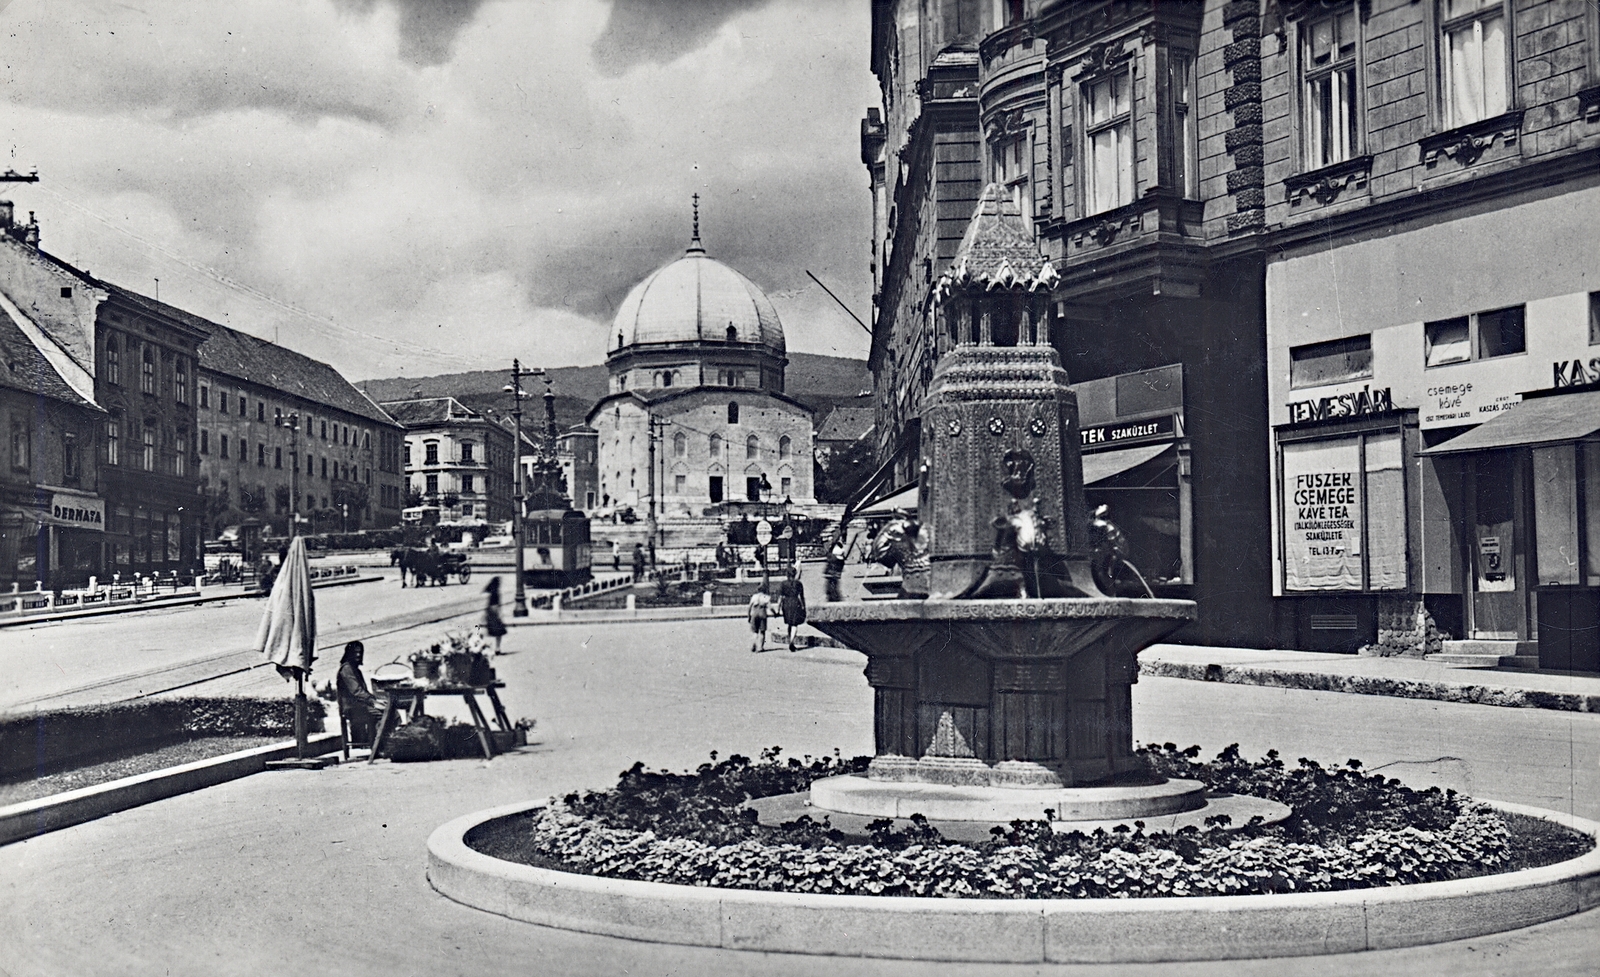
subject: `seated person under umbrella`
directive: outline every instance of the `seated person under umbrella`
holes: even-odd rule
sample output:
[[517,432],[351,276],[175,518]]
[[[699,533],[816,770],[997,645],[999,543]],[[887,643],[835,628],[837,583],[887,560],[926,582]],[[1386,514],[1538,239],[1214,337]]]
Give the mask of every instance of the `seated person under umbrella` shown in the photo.
[[350,722],[352,740],[371,744],[378,722],[383,715],[384,707],[371,692],[361,671],[364,655],[364,644],[359,641],[351,641],[345,647],[337,675],[337,694],[340,710]]

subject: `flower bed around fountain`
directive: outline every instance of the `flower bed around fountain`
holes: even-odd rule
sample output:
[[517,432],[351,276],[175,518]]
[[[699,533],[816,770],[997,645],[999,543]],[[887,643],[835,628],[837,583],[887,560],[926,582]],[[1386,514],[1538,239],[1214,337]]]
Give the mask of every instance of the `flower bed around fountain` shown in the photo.
[[1194,760],[1199,748],[1180,752],[1170,745],[1141,751],[1155,774],[1203,781],[1213,790],[1272,798],[1291,807],[1291,816],[1279,824],[1211,825],[1168,833],[1146,833],[1140,823],[1108,832],[1058,834],[1044,821],[1015,821],[993,830],[991,841],[973,845],[948,842],[920,818],[904,829],[882,820],[869,827],[871,839],[853,844],[825,821],[807,817],[775,827],[759,825],[747,800],[804,790],[812,780],[861,770],[866,759],[780,759],[774,749],[755,762],[737,755],[684,774],[655,773],[635,764],[612,791],[581,793],[467,839],[470,847],[494,857],[547,869],[612,878],[729,889],[848,895],[1034,899],[1232,895],[1325,891],[1434,882],[1543,865],[1576,857],[1594,847],[1590,838],[1540,820],[1502,812],[1438,788],[1418,791],[1361,770],[1358,762],[1328,769],[1306,759],[1289,766],[1275,756],[1248,763],[1231,746],[1208,764]]

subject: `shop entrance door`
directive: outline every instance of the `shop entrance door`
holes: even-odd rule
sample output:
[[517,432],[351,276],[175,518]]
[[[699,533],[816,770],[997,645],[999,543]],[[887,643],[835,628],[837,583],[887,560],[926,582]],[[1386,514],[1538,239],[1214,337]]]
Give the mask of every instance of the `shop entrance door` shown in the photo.
[[1526,503],[1525,482],[1526,455],[1516,452],[1499,451],[1477,454],[1468,464],[1467,502],[1472,533],[1468,540],[1470,575],[1469,627],[1473,638],[1484,640],[1528,640],[1528,567],[1526,558],[1525,521],[1518,517]]

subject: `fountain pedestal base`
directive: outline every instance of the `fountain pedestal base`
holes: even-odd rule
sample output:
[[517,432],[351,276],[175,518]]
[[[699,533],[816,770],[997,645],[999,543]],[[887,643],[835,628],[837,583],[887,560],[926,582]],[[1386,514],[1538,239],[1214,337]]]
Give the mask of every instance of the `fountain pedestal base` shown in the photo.
[[1196,810],[1206,805],[1205,786],[1197,781],[1171,779],[1161,783],[1118,786],[1035,788],[984,787],[908,782],[887,782],[856,776],[841,776],[815,781],[810,788],[810,806],[817,813],[832,812],[869,817],[906,818],[918,813],[932,821],[963,821],[1005,824],[1013,820],[1097,821],[1147,819]]
[[1195,604],[1185,601],[1115,598],[1059,598],[1051,599],[938,600],[822,604],[813,609],[809,623],[867,656],[866,676],[875,696],[875,755],[871,777],[882,782],[913,781],[981,787],[1068,787],[1100,783],[1144,769],[1133,749],[1131,710],[1132,686],[1137,680],[1137,652],[1192,620]]

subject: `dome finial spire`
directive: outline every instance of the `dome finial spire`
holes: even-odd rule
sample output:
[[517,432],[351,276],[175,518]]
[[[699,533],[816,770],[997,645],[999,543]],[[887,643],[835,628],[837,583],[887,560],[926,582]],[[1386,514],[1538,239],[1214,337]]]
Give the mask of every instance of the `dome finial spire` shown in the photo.
[[699,202],[700,196],[697,192],[692,195],[693,221],[693,231],[691,243],[686,253],[704,253],[704,249],[700,239],[699,218]]

